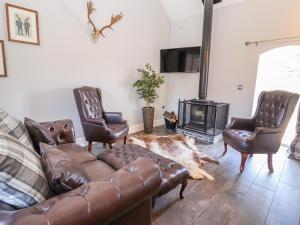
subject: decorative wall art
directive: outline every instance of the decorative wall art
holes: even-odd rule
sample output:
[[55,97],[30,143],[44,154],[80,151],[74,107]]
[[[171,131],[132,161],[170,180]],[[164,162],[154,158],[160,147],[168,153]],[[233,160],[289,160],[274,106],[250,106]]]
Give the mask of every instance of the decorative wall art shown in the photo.
[[10,41],[23,43],[39,45],[40,44],[39,35],[38,12],[30,9],[28,9],[14,5],[8,4],[6,4],[7,30],[8,28],[8,40]]
[[123,15],[121,11],[121,13],[117,15],[116,16],[112,15],[110,24],[107,25],[102,27],[101,29],[97,29],[96,25],[95,24],[92,20],[91,18],[91,14],[96,10],[92,1],[88,1],[87,3],[88,19],[88,23],[93,27],[92,34],[92,39],[95,43],[99,38],[101,36],[105,38],[104,33],[103,35],[104,30],[108,29],[113,30],[112,27],[112,26],[118,22],[122,19],[124,15]]
[[7,77],[6,61],[5,52],[4,45],[4,41],[0,40],[0,77]]

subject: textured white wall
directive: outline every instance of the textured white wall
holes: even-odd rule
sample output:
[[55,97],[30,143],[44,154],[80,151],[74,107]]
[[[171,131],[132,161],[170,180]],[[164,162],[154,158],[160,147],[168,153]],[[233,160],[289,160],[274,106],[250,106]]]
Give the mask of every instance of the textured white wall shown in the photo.
[[[100,87],[103,91],[104,105],[107,111],[121,111],[132,126],[142,123],[141,110],[142,104],[138,99],[132,85],[138,76],[136,69],[148,62],[159,69],[159,49],[168,47],[170,24],[169,19],[162,7],[159,0],[144,1],[136,0],[94,0],[97,10],[93,16],[96,24],[101,26],[110,21],[111,14],[123,11],[125,17],[121,22],[114,26],[114,32],[108,31],[106,39],[100,39],[95,45],[90,39],[86,11],[86,1],[62,0],[33,1],[11,0],[9,3],[37,10],[39,14],[41,46],[37,46],[7,42],[7,36],[4,5],[6,1],[1,0],[0,9],[1,13],[0,38],[5,40],[8,70],[8,79],[0,79],[0,107],[21,119],[27,116],[39,121],[71,118],[75,123],[77,137],[81,139],[83,135],[73,95],[73,88],[85,85]],[[162,107],[166,102],[166,84],[160,91],[160,98],[156,105],[157,109],[156,118],[160,118],[162,113]]]
[[[214,15],[212,45],[210,73],[208,91],[208,98],[214,100],[227,102],[231,103],[231,115],[238,116],[250,116],[252,108],[258,65],[259,55],[264,52],[277,47],[295,44],[300,44],[300,41],[271,43],[263,44],[257,47],[253,46],[247,47],[243,44],[248,40],[260,40],[299,35],[300,33],[300,13],[299,15],[300,4],[299,0],[252,0],[242,2],[225,7],[217,8]],[[201,16],[191,17],[192,18],[177,21],[172,23],[171,36],[171,46],[192,46],[201,44],[202,22]],[[168,108],[171,110],[177,110],[177,99],[173,96],[178,96],[178,90],[180,90],[182,96],[197,97],[198,93],[198,87],[199,75],[183,75],[168,75]],[[237,90],[238,83],[244,85],[244,89],[240,91]]]
[[[168,90],[167,101],[168,105],[167,106],[168,110],[177,112],[178,104],[178,99],[189,99],[198,97],[199,77],[199,73],[169,73],[165,75],[167,79]],[[177,47],[181,47],[200,46],[202,42],[202,15],[196,16],[172,22],[171,29],[170,46],[175,48]]]

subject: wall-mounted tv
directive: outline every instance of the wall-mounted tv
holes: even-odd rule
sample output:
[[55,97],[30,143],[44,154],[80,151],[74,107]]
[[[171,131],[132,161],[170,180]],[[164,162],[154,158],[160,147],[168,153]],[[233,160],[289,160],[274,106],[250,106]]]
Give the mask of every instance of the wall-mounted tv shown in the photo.
[[165,49],[161,50],[161,60],[160,65],[161,69],[160,72],[163,73],[195,73],[199,72],[200,62],[200,55],[201,47],[189,47],[187,48]]

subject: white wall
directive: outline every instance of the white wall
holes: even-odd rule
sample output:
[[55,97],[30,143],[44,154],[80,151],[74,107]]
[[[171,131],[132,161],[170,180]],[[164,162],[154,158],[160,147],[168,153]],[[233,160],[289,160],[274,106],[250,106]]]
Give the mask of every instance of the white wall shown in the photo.
[[[103,90],[104,104],[107,111],[121,111],[132,126],[142,123],[141,110],[142,104],[138,99],[132,85],[138,76],[136,69],[148,62],[159,69],[159,49],[168,47],[169,39],[170,21],[162,7],[159,0],[144,1],[136,0],[121,0],[117,1],[105,0],[94,0],[95,6],[98,9],[93,16],[96,24],[100,27],[109,21],[112,13],[123,11],[124,19],[114,26],[114,32],[108,31],[106,39],[101,39],[95,44],[90,40],[89,29],[87,22],[86,1],[62,0],[51,0],[46,1],[34,0],[30,1],[12,0],[7,2],[36,10],[39,14],[41,46],[37,46],[7,42],[7,36],[4,5],[6,1],[1,0],[0,8],[1,14],[1,20],[0,39],[5,39],[8,71],[8,78],[0,79],[0,107],[19,118],[27,116],[39,121],[69,118],[74,121],[78,138],[83,138],[83,134],[73,96],[72,89],[84,85],[98,86]],[[157,109],[156,118],[160,118],[162,113],[162,107],[166,102],[166,84],[160,91],[160,98],[156,105]]]
[[[168,90],[167,101],[168,105],[167,106],[168,110],[177,112],[178,106],[178,99],[188,99],[197,98],[198,94],[199,80],[199,73],[169,73],[165,75],[167,79]],[[171,30],[170,45],[172,48],[181,47],[200,46],[202,43],[202,16],[200,15],[173,22],[172,22],[171,26]]]
[[[253,46],[249,47],[244,46],[245,41],[261,40],[282,37],[300,35],[300,13],[299,15],[300,4],[299,0],[249,0],[225,7],[217,8],[214,14],[211,62],[208,92],[208,99],[227,102],[231,103],[231,115],[236,116],[250,116],[251,114],[257,72],[259,55],[268,50],[278,47],[293,44],[300,44],[300,41],[290,42],[282,42],[263,44],[257,47]],[[202,15],[174,22],[173,21],[171,33],[171,45],[175,47],[181,46],[200,45],[202,32]],[[199,78],[197,75],[188,75],[177,76],[168,75],[168,100],[171,100],[168,105],[170,110],[176,110],[176,103],[174,103],[174,97],[178,94],[176,90],[181,90],[181,93],[191,97],[197,97],[198,89],[194,90],[197,86]],[[244,85],[244,89],[240,91],[237,90],[238,83]]]

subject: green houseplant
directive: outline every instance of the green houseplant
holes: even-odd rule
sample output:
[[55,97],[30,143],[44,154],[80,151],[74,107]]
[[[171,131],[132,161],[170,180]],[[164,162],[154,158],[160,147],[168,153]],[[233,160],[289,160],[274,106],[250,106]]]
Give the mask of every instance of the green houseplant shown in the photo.
[[138,72],[142,74],[142,77],[133,84],[133,87],[137,89],[137,93],[139,97],[139,98],[144,100],[146,104],[146,107],[143,107],[143,113],[144,129],[145,133],[152,133],[153,131],[154,112],[155,108],[150,106],[153,104],[159,96],[158,95],[156,91],[164,82],[164,77],[153,69],[150,64],[145,64],[145,68],[141,68],[137,70]]

